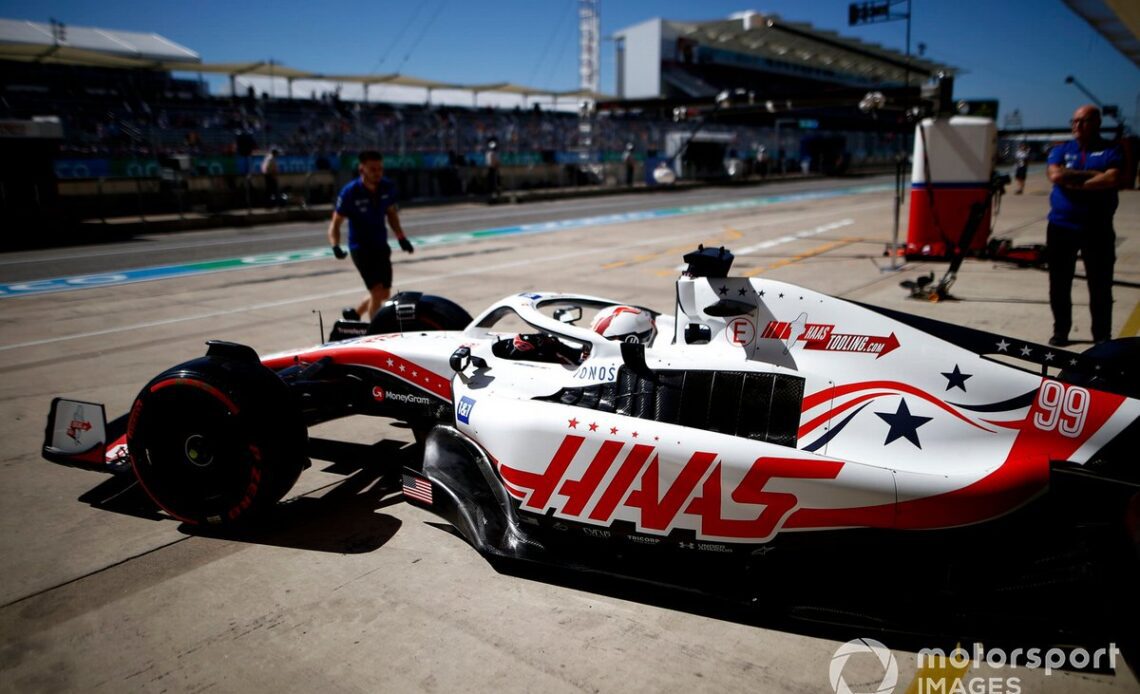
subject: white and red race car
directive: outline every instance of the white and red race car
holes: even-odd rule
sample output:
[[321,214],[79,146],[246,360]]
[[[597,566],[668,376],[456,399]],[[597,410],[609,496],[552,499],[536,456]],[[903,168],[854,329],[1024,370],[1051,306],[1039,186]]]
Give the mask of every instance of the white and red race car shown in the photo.
[[56,398],[46,432],[44,456],[59,462],[132,473],[152,500],[172,517],[190,524],[229,525],[247,521],[285,497],[307,464],[307,426],[357,413],[406,422],[422,445],[422,463],[402,471],[405,499],[441,515],[486,556],[544,560],[565,544],[590,547],[589,553],[700,551],[706,556],[759,557],[786,540],[863,528],[889,532],[953,528],[992,522],[1057,489],[1066,478],[1097,483],[1093,506],[1136,516],[1140,411],[1138,340],[1114,341],[1080,354],[822,295],[806,288],[766,279],[728,277],[733,255],[724,249],[701,249],[686,256],[689,268],[677,281],[674,315],[652,313],[657,333],[649,340],[614,341],[585,326],[585,315],[619,303],[575,294],[529,293],[505,297],[473,319],[441,298],[402,293],[384,307],[365,336],[342,338],[370,326],[338,322],[329,343],[260,358],[250,347],[214,341],[205,356],[167,370],[144,387],[118,428],[104,422],[100,405]]

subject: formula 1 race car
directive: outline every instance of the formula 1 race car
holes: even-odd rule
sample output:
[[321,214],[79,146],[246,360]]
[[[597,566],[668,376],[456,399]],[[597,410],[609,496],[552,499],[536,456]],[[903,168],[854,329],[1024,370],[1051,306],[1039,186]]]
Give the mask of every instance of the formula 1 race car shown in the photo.
[[689,266],[677,281],[675,315],[574,294],[528,293],[505,297],[470,321],[464,310],[443,298],[400,293],[369,323],[338,322],[326,344],[261,358],[248,346],[212,341],[205,356],[164,371],[144,387],[118,428],[103,421],[101,405],[56,398],[46,430],[44,456],[57,462],[131,473],[154,502],[173,518],[192,525],[229,526],[245,522],[283,499],[307,464],[307,426],[349,415],[374,415],[404,422],[422,445],[422,462],[402,470],[404,498],[445,518],[471,545],[488,557],[588,566],[590,557],[663,555],[756,561],[783,543],[868,529],[903,536],[902,530],[937,530],[994,522],[1077,479],[1092,507],[1123,517],[1137,512],[1140,387],[1137,339],[1114,341],[1080,354],[832,297],[771,279],[728,277],[733,255],[724,249],[702,248],[684,257]]

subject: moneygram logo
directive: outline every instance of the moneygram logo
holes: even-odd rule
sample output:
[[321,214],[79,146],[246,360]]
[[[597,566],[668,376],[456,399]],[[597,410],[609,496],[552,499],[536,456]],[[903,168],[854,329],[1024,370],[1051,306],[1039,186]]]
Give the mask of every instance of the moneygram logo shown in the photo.
[[[830,682],[835,694],[886,694],[894,690],[898,679],[898,668],[896,659],[889,649],[881,642],[868,638],[861,638],[842,644],[833,655],[829,671]],[[852,690],[843,677],[843,671],[849,659],[856,654],[870,654],[877,658],[884,671],[883,677],[877,688]]]

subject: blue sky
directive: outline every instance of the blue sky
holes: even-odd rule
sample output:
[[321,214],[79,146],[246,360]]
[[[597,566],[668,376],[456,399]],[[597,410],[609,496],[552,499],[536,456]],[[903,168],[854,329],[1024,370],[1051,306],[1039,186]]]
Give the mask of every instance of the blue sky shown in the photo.
[[[321,3],[310,0],[278,0],[273,3],[208,0],[173,2],[161,0],[4,0],[0,7],[1,17],[42,21],[54,18],[67,24],[159,33],[198,52],[206,63],[273,59],[297,68],[330,74],[399,73],[466,84],[508,81],[556,91],[577,88],[577,25],[575,0],[428,0]],[[1018,108],[1027,127],[1065,125],[1074,108],[1088,100],[1063,78],[1071,73],[1103,102],[1118,104],[1134,128],[1140,101],[1140,71],[1059,0],[913,0],[912,50],[924,42],[928,58],[961,68],[954,93],[960,98],[999,98],[1003,117]],[[753,9],[901,50],[905,43],[905,22],[855,27],[846,26],[848,0],[765,0],[750,7],[739,0],[600,0],[602,36],[653,17],[673,19],[721,19],[736,11]],[[602,41],[602,91],[614,92],[613,43]]]

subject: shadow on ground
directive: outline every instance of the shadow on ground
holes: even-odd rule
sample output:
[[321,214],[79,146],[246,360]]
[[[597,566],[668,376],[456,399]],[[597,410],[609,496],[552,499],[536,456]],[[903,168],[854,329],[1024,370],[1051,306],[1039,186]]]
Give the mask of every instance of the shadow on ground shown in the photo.
[[[1004,648],[1085,648],[1091,653],[1115,643],[1135,671],[1140,650],[1140,600],[1134,587],[1140,584],[1140,568],[1126,538],[1111,523],[1063,524],[1052,522],[1059,512],[1054,500],[1041,500],[1024,512],[979,528],[927,532],[847,531],[840,534],[796,533],[761,557],[746,560],[700,552],[663,555],[627,545],[539,538],[545,550],[527,560],[489,558],[496,570],[508,575],[733,622],[842,641],[871,636],[901,650],[970,648],[975,643]],[[415,445],[388,440],[369,445],[310,439],[310,456],[331,463],[321,469],[344,479],[280,504],[253,526],[220,530],[181,524],[180,531],[189,535],[320,552],[365,553],[379,549],[400,530],[401,520],[380,511],[402,501],[400,469],[418,463],[421,450]],[[129,472],[112,477],[79,498],[97,508],[150,520],[169,520],[146,497]],[[442,532],[459,535],[447,522],[432,522]]]

